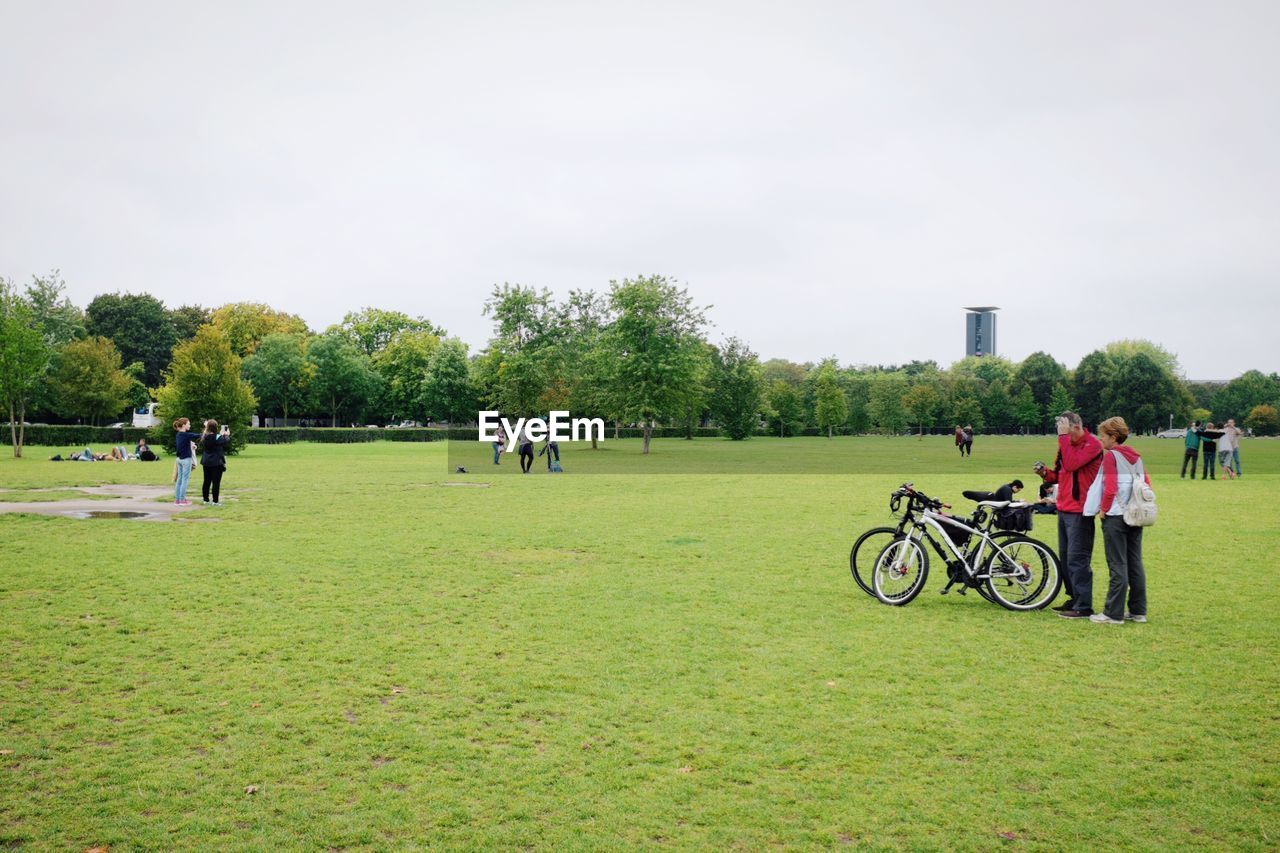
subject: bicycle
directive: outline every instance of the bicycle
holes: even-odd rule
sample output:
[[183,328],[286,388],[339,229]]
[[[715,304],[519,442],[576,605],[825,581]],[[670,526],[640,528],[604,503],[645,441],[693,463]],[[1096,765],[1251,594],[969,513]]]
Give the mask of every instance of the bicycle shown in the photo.
[[[849,558],[851,575],[861,590],[873,598],[877,598],[871,583],[871,570],[881,550],[891,541],[904,534],[906,527],[910,522],[906,515],[902,515],[897,526],[878,526],[867,530],[856,539],[851,549]],[[895,514],[899,514],[902,496],[895,490],[890,501],[890,511]],[[1008,538],[1017,534],[1011,531],[997,530],[989,532],[993,540]],[[978,518],[975,512],[974,522],[980,524],[986,523],[986,518]],[[977,591],[984,597],[988,597],[985,588],[980,586]],[[869,553],[870,565],[865,561]]]
[[881,549],[872,568],[872,588],[876,597],[885,604],[900,606],[910,603],[924,587],[929,572],[929,555],[923,543],[927,542],[947,564],[949,582],[940,594],[947,594],[953,586],[959,585],[961,594],[974,587],[982,596],[1011,610],[1026,611],[1044,608],[1057,596],[1061,583],[1058,557],[1048,545],[1018,532],[992,532],[998,509],[1026,504],[978,499],[978,508],[967,522],[941,512],[950,506],[916,491],[909,482],[893,492],[891,506],[906,499],[906,509],[898,528],[903,531]]

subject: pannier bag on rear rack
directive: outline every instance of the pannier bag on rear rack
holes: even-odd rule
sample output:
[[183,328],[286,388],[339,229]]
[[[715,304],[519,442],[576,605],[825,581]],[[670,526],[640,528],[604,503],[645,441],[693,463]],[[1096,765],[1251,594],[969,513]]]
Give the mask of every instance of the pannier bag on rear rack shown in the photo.
[[994,527],[1001,530],[1020,532],[1025,532],[1033,529],[1033,507],[1029,505],[1015,506],[1000,507],[996,512],[994,523]]

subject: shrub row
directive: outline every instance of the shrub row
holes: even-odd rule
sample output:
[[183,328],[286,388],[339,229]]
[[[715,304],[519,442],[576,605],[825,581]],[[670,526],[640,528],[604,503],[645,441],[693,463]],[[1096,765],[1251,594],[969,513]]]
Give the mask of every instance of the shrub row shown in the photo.
[[[148,437],[148,429],[134,427],[114,428],[76,425],[25,426],[24,440],[26,444],[43,446],[94,447],[122,444],[129,448],[133,447],[139,439]],[[7,440],[8,424],[4,422],[3,431]]]

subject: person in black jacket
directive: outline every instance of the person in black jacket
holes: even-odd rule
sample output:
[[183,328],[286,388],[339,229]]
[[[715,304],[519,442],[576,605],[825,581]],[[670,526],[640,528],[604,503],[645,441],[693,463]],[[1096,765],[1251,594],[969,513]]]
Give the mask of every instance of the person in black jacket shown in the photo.
[[202,455],[201,460],[203,476],[202,489],[203,501],[209,504],[212,493],[212,505],[220,505],[220,485],[226,466],[225,453],[230,437],[229,427],[220,427],[214,419],[206,420],[201,438]]

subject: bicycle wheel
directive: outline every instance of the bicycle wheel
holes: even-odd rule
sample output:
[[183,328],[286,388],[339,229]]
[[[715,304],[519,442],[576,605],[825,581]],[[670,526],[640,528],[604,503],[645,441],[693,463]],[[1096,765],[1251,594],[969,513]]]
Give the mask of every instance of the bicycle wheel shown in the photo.
[[928,555],[920,542],[907,536],[896,536],[893,540],[882,549],[876,559],[872,574],[874,593],[879,600],[886,604],[897,606],[905,605],[914,599],[924,587],[928,572]]
[[1010,610],[1034,610],[1043,608],[1056,597],[1061,582],[1058,559],[1053,550],[1040,541],[1019,534],[1003,540],[984,562],[983,574],[987,575],[987,588],[994,600]]
[[850,553],[850,568],[852,576],[860,588],[869,596],[876,597],[871,583],[871,571],[875,561],[883,547],[898,534],[895,527],[877,527],[864,532],[855,542]]
[[[998,545],[1004,541],[1022,535],[1011,531],[993,531],[989,533],[989,537],[993,543]],[[988,583],[984,580],[978,581],[974,587],[981,596],[989,602],[996,603],[996,600],[990,592]]]

